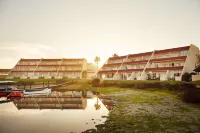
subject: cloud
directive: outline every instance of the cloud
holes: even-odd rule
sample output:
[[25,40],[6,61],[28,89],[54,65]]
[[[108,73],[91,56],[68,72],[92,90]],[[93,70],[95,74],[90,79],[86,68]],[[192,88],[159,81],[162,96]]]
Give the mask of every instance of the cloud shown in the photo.
[[12,42],[0,42],[0,61],[1,65],[0,67],[7,67],[9,68],[14,66],[17,61],[21,58],[48,58],[51,54],[55,55],[54,53],[55,49],[52,47],[47,45],[36,43],[17,42],[16,43]]

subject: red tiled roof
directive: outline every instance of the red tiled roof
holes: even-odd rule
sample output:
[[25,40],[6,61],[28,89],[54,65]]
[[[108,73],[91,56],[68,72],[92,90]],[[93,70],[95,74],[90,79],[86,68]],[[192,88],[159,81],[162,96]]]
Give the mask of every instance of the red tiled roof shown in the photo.
[[154,52],[146,52],[144,53],[132,54],[129,55],[129,57],[133,57],[144,56],[150,55]]
[[117,72],[128,72],[139,71],[143,71],[143,68],[138,68],[140,69],[130,69],[120,70]]
[[40,61],[42,59],[20,59],[20,61]]
[[0,69],[0,72],[10,72],[12,70],[10,69]]
[[170,52],[178,51],[185,50],[189,50],[190,46],[186,46],[182,47],[172,48],[171,49],[159,50],[155,51],[155,54],[163,53]]
[[[156,54],[169,52],[178,51],[185,50],[189,50],[190,46],[183,46],[185,47],[180,47],[168,49],[162,50],[156,50],[155,53]],[[129,54],[129,57],[134,57],[143,56],[150,55],[154,52],[153,51],[151,52],[140,53],[134,54]],[[109,60],[120,59],[126,58],[128,56],[126,55],[124,56],[110,57]]]
[[65,61],[66,60],[77,60],[75,61],[79,60],[77,61],[82,61],[86,59],[84,58],[66,58],[62,59]]
[[122,59],[127,57],[127,55],[123,56],[110,57],[109,60]]

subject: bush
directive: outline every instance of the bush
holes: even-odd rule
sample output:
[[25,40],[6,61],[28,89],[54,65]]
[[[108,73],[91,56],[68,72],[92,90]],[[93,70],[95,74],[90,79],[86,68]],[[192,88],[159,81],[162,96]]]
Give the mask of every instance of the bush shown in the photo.
[[189,89],[189,88],[193,89],[196,88],[196,85],[191,83],[186,82],[182,82],[180,83],[179,84],[179,89],[182,90]]
[[94,87],[98,87],[100,84],[100,79],[98,78],[94,78],[92,81],[92,86]]
[[185,72],[182,76],[182,79],[180,80],[184,81],[189,82],[191,75],[189,73]]
[[30,80],[24,80],[26,81],[20,80],[16,83],[19,85],[28,85],[32,84],[30,85],[34,84],[34,81]]
[[191,103],[200,103],[200,89],[192,88],[188,88],[190,89],[185,89],[182,97],[183,101]]
[[64,79],[58,79],[57,81],[56,79],[56,84],[61,84],[66,82],[68,80]]

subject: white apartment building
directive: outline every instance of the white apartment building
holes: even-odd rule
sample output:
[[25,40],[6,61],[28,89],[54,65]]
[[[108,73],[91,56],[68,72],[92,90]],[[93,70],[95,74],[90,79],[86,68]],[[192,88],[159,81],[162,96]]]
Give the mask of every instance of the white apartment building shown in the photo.
[[71,59],[67,58],[55,59],[46,59],[40,58],[42,59],[20,59],[14,67],[9,73],[7,77],[6,76],[7,79],[12,78],[55,78],[82,78],[82,72],[85,70],[87,70],[87,60],[84,58],[75,58]]
[[199,54],[199,48],[194,45],[191,44],[191,45],[183,47],[173,48],[161,50],[156,50],[149,52],[134,54],[125,55],[125,56],[110,57],[98,72],[99,77],[106,80],[145,80],[149,79],[154,80],[175,80],[180,81],[182,76],[185,72],[189,72],[189,73],[193,72],[194,69],[196,64],[196,55]]

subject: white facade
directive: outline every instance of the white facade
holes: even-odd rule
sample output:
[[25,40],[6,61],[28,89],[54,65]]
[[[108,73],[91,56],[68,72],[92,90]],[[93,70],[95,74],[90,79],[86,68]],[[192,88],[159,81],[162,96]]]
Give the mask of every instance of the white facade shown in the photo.
[[162,50],[157,50],[150,52],[135,54],[130,54],[125,56],[111,57],[110,57],[100,70],[98,73],[102,79],[109,80],[148,80],[146,79],[155,80],[176,80],[180,81],[182,76],[185,72],[191,73],[194,69],[196,64],[196,55],[199,54],[199,48],[191,44],[190,46],[181,47]]
[[82,72],[87,69],[87,60],[83,58],[81,59],[67,59],[63,58],[61,59],[20,59],[13,69],[12,69],[7,77],[8,78],[24,78],[22,79],[31,78],[74,78],[82,78]]
[[97,65],[96,64],[88,63],[87,66],[87,79],[91,79],[95,77],[97,73]]

